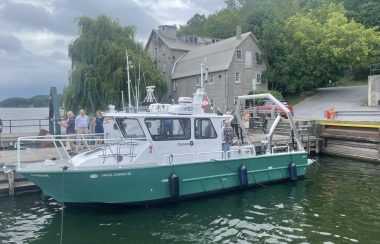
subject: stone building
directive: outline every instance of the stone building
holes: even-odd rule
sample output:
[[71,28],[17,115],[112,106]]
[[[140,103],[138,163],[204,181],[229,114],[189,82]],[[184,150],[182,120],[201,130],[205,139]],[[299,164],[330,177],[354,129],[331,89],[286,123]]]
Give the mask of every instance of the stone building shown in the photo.
[[191,50],[200,46],[203,46],[219,40],[216,39],[200,37],[189,35],[182,35],[177,33],[177,26],[163,25],[159,26],[157,30],[152,30],[146,45],[145,50],[149,53],[156,68],[166,80],[168,84],[169,89],[167,98],[170,100],[173,98],[172,95],[173,86],[172,88],[171,78],[173,67],[176,61]]
[[176,100],[180,97],[192,97],[200,80],[200,63],[205,61],[208,72],[208,79],[206,83],[206,92],[211,103],[214,108],[218,107],[229,110],[233,108],[236,100],[236,97],[240,95],[246,95],[249,91],[267,89],[267,83],[262,82],[261,75],[267,68],[265,61],[261,59],[261,49],[254,35],[250,32],[242,34],[240,32],[240,28],[237,28],[237,35],[224,40],[178,35],[174,26],[159,26],[159,30],[153,30],[146,45],[146,50],[149,52],[156,67],[167,80],[169,89],[167,98]]

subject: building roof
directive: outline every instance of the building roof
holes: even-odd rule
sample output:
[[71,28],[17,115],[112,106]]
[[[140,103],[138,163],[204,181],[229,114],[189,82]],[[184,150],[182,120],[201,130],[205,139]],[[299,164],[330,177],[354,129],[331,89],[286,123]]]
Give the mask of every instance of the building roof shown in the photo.
[[248,33],[241,34],[241,38],[237,40],[236,36],[211,44],[203,46],[197,46],[197,48],[191,50],[186,54],[179,59],[175,65],[173,69],[172,75],[172,79],[176,79],[195,75],[200,74],[200,62],[203,62],[205,58],[206,60],[208,72],[214,72],[226,70],[228,69],[232,60],[236,47],[240,45],[244,41],[251,36],[255,42],[258,46],[257,40],[251,32],[246,32]]
[[158,30],[152,30],[151,34],[146,45],[146,49],[147,49],[155,33],[170,49],[179,50],[183,50],[188,51],[200,46],[200,44],[194,43],[185,42],[177,38],[175,39],[169,38],[164,35]]

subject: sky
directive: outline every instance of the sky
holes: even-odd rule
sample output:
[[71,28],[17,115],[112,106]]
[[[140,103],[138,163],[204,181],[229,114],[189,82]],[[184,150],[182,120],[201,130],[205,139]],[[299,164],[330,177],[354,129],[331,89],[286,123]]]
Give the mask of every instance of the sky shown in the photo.
[[140,41],[145,43],[149,36],[151,30],[162,24],[179,25],[184,24],[196,13],[208,15],[223,7],[225,0],[0,0],[0,101],[10,97],[31,97],[35,95],[49,94],[50,87],[55,86],[60,94],[68,83],[68,75],[70,71],[71,62],[67,54],[67,46],[79,35],[75,21],[77,17],[84,16],[95,18],[100,15],[104,14],[119,21],[121,25],[134,25],[137,29],[137,35]]

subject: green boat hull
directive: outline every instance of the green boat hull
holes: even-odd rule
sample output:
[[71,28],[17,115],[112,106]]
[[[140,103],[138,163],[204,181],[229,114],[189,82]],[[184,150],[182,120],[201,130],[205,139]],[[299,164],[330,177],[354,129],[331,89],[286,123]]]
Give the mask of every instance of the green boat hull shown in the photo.
[[[108,168],[104,167],[82,168],[67,168],[33,169],[23,168],[16,170],[41,188],[43,192],[60,202],[75,203],[115,203],[138,204],[161,201],[176,200],[230,190],[242,187],[239,176],[239,169],[243,164],[248,170],[248,186],[270,182],[285,180],[290,178],[288,167],[292,161],[296,164],[298,178],[305,175],[308,165],[307,153],[302,152],[297,153],[266,155],[247,158],[224,160],[168,165],[145,165]],[[173,195],[169,178],[174,172],[178,179],[179,196]]]

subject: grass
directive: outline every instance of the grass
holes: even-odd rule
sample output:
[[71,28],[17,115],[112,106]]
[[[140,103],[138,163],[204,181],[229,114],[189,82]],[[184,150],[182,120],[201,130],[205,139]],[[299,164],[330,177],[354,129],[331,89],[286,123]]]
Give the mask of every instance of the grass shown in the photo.
[[325,87],[339,87],[350,86],[354,86],[367,85],[368,83],[368,82],[367,78],[360,79],[356,79],[350,76],[344,76],[338,81],[329,84]]
[[304,99],[313,95],[317,92],[315,91],[305,91],[300,94],[290,95],[292,96],[285,97],[285,99],[289,104],[294,105],[295,105],[303,101]]

